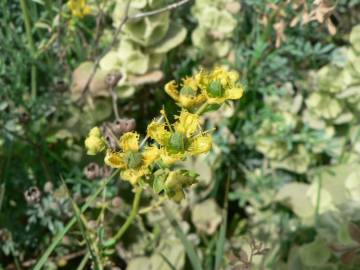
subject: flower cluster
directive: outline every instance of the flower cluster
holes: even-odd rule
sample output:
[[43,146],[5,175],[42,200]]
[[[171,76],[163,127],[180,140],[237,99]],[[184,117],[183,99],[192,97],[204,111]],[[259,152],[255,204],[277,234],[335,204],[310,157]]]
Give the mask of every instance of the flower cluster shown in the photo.
[[[211,135],[204,134],[200,129],[199,115],[190,113],[183,109],[178,117],[177,121],[172,126],[167,122],[161,123],[154,121],[149,124],[147,131],[149,137],[157,142],[160,147],[160,159],[166,164],[171,164],[177,161],[184,159],[184,157],[197,155],[208,152],[211,148],[212,140]],[[167,119],[165,112],[162,110],[163,115]]]
[[88,4],[87,6],[86,0],[69,0],[68,2],[68,6],[71,11],[73,16],[81,18],[87,15],[91,14],[91,8]]
[[178,105],[191,111],[195,111],[200,108],[204,104],[217,104],[219,105],[223,103],[227,100],[236,99],[240,99],[243,94],[243,87],[238,83],[239,79],[238,73],[234,71],[228,71],[222,67],[218,67],[210,72],[201,71],[194,76],[183,79],[181,86],[181,89],[174,80],[165,85],[165,90],[168,95],[173,98]]
[[[174,80],[165,85],[165,90],[177,103],[181,108],[179,115],[173,116],[174,120],[171,124],[164,108],[160,112],[162,117],[154,120],[147,126],[147,136],[140,144],[140,135],[132,131],[123,133],[119,138],[115,138],[117,146],[109,145],[98,127],[92,128],[85,142],[88,155],[94,155],[105,150],[105,164],[120,171],[120,175],[122,179],[129,182],[134,186],[145,184],[151,185],[156,193],[164,192],[168,197],[177,202],[184,198],[184,189],[196,182],[197,174],[184,170],[171,170],[171,165],[188,157],[195,156],[209,152],[212,146],[212,137],[209,131],[203,131],[201,124],[201,114],[212,109],[216,109],[227,100],[240,98],[243,94],[243,89],[239,81],[238,73],[219,67],[210,72],[201,71],[193,76],[183,79],[180,91]],[[150,139],[150,143],[145,142]]]

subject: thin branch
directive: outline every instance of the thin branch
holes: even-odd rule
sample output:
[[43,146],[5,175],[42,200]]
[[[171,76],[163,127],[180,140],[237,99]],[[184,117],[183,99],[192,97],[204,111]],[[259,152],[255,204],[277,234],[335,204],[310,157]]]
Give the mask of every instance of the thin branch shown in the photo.
[[192,0],[181,0],[181,1],[171,4],[168,5],[168,6],[161,8],[157,10],[141,13],[136,14],[132,16],[129,16],[128,20],[135,20],[155,15],[168,11],[170,11],[179,7],[191,1]]
[[114,87],[112,87],[111,86],[110,91],[112,98],[112,103],[113,109],[115,116],[116,119],[119,119],[120,118],[119,115],[117,103],[118,96],[114,89]]

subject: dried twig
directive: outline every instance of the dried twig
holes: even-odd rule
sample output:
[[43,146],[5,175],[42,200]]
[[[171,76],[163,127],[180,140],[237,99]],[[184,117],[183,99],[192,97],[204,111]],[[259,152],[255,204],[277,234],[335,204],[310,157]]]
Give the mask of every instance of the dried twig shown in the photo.
[[77,103],[81,102],[88,91],[90,85],[95,75],[101,59],[107,54],[118,41],[118,37],[124,26],[127,21],[142,19],[142,18],[156,15],[164,12],[173,10],[191,1],[192,0],[182,0],[159,9],[152,11],[140,13],[130,16],[129,15],[129,9],[131,0],[129,0],[126,5],[124,15],[120,22],[119,26],[116,29],[113,36],[113,39],[109,47],[105,49],[103,53],[95,60],[94,66],[90,75],[85,85],[80,98],[76,101]]

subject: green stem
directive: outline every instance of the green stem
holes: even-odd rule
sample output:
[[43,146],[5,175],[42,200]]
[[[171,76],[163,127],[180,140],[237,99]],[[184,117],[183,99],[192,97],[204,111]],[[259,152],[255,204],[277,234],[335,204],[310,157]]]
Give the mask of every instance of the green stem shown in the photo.
[[76,270],[83,270],[85,268],[90,257],[90,253],[88,252],[87,252],[80,263]]
[[[20,0],[20,3],[24,20],[25,28],[27,37],[29,44],[32,60],[34,60],[35,50],[35,46],[32,34],[32,31],[30,18],[29,11],[27,7],[26,2],[25,0]],[[36,76],[37,72],[35,64],[31,64],[31,96],[34,100],[36,97],[37,88]]]
[[123,224],[115,235],[104,243],[104,246],[107,247],[115,245],[121,238],[130,226],[137,215],[139,207],[141,196],[143,189],[139,186],[136,191],[132,205],[132,208],[130,213],[124,224]]
[[195,113],[195,114],[200,115],[207,109],[208,105],[208,104],[206,101],[205,103],[201,105],[201,106]]

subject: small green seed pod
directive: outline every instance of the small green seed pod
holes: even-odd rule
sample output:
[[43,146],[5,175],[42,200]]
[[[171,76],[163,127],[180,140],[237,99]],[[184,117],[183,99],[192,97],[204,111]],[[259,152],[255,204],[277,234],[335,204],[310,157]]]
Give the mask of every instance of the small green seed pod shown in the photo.
[[215,80],[211,82],[210,83],[207,90],[208,94],[213,97],[219,97],[223,96],[224,92],[224,90],[222,86],[220,81],[219,80]]
[[192,88],[188,86],[183,86],[185,87],[182,87],[180,91],[180,95],[189,96],[195,96],[196,94],[196,93]]
[[174,133],[172,133],[170,138],[169,141],[169,150],[173,153],[175,153],[184,152],[186,147],[186,139],[184,135],[180,133],[176,132]]
[[131,153],[127,153],[124,159],[129,168],[133,169],[137,168],[141,165],[142,161],[142,155],[140,153],[134,152],[129,152]]

